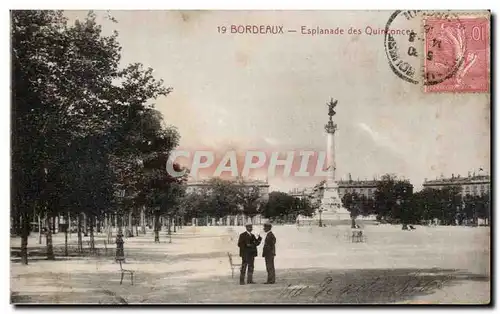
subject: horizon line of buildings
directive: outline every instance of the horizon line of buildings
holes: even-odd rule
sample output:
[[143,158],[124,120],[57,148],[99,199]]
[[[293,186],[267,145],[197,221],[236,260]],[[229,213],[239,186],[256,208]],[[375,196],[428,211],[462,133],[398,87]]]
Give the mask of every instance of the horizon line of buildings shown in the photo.
[[[444,177],[442,174],[440,178],[432,180],[425,179],[422,185],[424,189],[428,188],[437,189],[453,186],[457,186],[461,188],[461,196],[470,195],[482,195],[486,193],[491,193],[491,176],[488,174],[474,174],[469,173],[467,177],[455,176],[453,173],[451,177]],[[339,189],[339,195],[341,199],[345,194],[355,192],[369,198],[373,198],[378,184],[381,180],[377,179],[367,180],[368,179],[360,180],[361,179],[353,180],[349,174],[349,180],[344,180],[342,179],[337,182]],[[300,198],[313,195],[319,192],[323,188],[324,180],[313,187],[307,188],[296,188],[289,191],[288,194]],[[404,181],[410,181],[403,178]]]
[[[452,174],[451,178],[442,176],[432,180],[425,179],[422,185],[424,189],[428,188],[437,189],[441,189],[445,187],[454,186],[460,187],[462,196],[469,195],[480,195],[491,192],[491,175],[481,172],[478,174],[469,172],[467,176],[463,176]],[[337,182],[339,189],[339,195],[341,198],[347,193],[355,192],[369,198],[373,198],[378,184],[381,180],[376,177],[370,180],[366,179],[359,179],[353,180],[350,174],[348,179],[341,179]],[[258,187],[263,199],[268,199],[270,185],[267,180],[263,180],[238,177],[230,180],[241,186]],[[320,192],[323,187],[325,181],[323,180],[312,187],[304,188],[296,188],[288,191],[288,194],[300,198],[309,197]],[[193,180],[187,182],[187,193],[191,193],[208,185],[208,180]],[[401,180],[408,181],[407,179],[401,177]]]

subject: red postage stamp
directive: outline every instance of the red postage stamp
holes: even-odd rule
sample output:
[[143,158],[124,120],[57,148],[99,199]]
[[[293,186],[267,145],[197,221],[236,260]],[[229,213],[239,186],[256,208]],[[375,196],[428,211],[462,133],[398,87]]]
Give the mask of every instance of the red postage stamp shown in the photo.
[[428,17],[424,21],[425,42],[424,70],[425,92],[489,92],[490,62],[490,20],[486,17],[464,17],[457,18]]

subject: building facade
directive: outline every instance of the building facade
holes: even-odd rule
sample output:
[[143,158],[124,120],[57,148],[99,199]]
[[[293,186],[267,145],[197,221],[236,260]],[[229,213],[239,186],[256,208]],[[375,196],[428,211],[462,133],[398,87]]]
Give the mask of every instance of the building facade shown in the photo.
[[477,175],[473,174],[466,177],[456,176],[454,175],[450,178],[441,178],[433,180],[426,180],[423,184],[423,188],[441,189],[445,187],[457,186],[461,188],[461,192],[462,196],[470,195],[475,196],[483,195],[491,192],[491,187],[490,182],[491,180],[490,175]]
[[377,185],[379,181],[375,180],[342,180],[337,182],[339,187],[339,194],[341,198],[346,194],[355,192],[358,194],[363,195],[368,198],[374,198],[375,192],[377,189]]
[[[368,198],[374,198],[376,189],[379,182],[378,180],[341,180],[337,182],[339,190],[338,192],[341,199],[345,194],[355,192]],[[324,186],[324,181],[322,181],[311,188],[301,189],[295,189],[291,190],[288,194],[295,197],[301,198],[305,198],[316,199],[321,198],[322,194],[322,190]]]

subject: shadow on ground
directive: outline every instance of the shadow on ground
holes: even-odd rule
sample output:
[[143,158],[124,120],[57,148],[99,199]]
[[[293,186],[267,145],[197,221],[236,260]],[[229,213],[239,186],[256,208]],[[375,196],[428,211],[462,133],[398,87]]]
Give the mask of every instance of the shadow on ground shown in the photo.
[[[178,261],[183,261],[216,258],[227,258],[227,252],[223,251],[224,250],[213,252],[177,254],[169,254],[168,248],[162,248],[166,251],[156,252],[149,252],[139,248],[126,248],[126,257],[130,256],[133,261],[138,257],[142,260],[149,262],[153,262],[172,263]],[[53,246],[55,261],[78,260],[78,259],[85,260],[90,258],[95,259],[107,259],[111,261],[114,259],[116,251],[115,247],[105,249],[101,247],[97,247],[92,250],[86,247],[83,248],[83,250],[79,250],[77,246],[68,246],[68,254],[67,256],[63,245]],[[40,247],[38,248],[32,248],[28,251],[29,263],[35,263],[39,261],[47,260],[47,252],[46,247]],[[12,247],[10,259],[12,263],[21,263],[21,251],[19,247]]]
[[[172,273],[158,273],[154,274],[137,272],[134,286],[127,281],[120,285],[118,273],[109,274],[81,273],[70,275],[66,278],[59,278],[59,285],[67,285],[72,291],[61,289],[57,296],[12,293],[11,297],[12,303],[105,303],[109,304],[140,303],[290,303],[331,303],[352,304],[367,303],[371,304],[409,301],[416,297],[433,293],[439,289],[469,281],[489,282],[489,276],[470,273],[452,269],[431,268],[433,269],[370,269],[340,270],[318,269],[295,269],[277,270],[278,282],[274,285],[263,284],[266,274],[261,271],[255,273],[256,285],[238,285],[239,278],[228,276],[220,276],[191,279],[180,272]],[[47,274],[47,280],[54,280],[54,274]]]

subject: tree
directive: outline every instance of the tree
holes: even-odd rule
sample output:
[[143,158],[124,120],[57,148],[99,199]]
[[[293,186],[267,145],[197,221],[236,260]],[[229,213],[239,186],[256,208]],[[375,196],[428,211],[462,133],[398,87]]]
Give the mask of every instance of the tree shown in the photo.
[[186,193],[181,201],[180,207],[184,210],[185,214],[185,218],[189,219],[199,217],[206,211],[208,200],[208,189],[204,188],[190,193]]
[[351,226],[353,229],[356,225],[355,220],[362,211],[362,209],[363,195],[361,195],[356,192],[345,193],[341,200],[343,204],[344,207],[350,212],[351,222]]
[[276,219],[279,221],[295,221],[297,217],[301,211],[301,206],[297,206],[298,202],[298,199],[286,193],[274,191],[269,194],[269,198],[267,202],[264,206],[263,215],[267,218]]
[[396,179],[395,176],[390,175],[386,175],[382,176],[381,180],[377,184],[377,188],[374,194],[375,198],[375,202],[377,210],[377,220],[386,219],[391,217],[393,210],[397,204],[397,198],[395,194],[395,183]]
[[490,193],[486,193],[479,196],[479,204],[480,204],[478,212],[478,217],[484,220],[485,220],[487,226],[488,225],[490,224],[491,211],[491,197]]
[[241,206],[244,214],[249,217],[253,218],[255,216],[259,213],[259,208],[261,203],[262,197],[259,186],[250,186],[240,185],[239,188],[238,198],[238,202]]
[[360,213],[358,213],[362,216],[366,216],[375,215],[376,213],[375,203],[374,199],[370,197],[366,197],[365,195],[361,195],[361,204]]
[[410,202],[413,215],[411,218],[411,222],[415,223],[419,223],[423,220],[428,222],[433,219],[438,217],[438,213],[440,205],[438,201],[438,195],[439,191],[431,188],[426,188],[418,192],[414,193]]
[[412,213],[411,202],[413,191],[413,186],[407,181],[397,181],[394,187],[394,190],[396,198],[396,206],[394,207],[391,215],[393,219],[396,219],[401,221],[403,225],[403,229],[407,229],[407,225],[411,222],[412,218]]
[[[12,215],[23,223],[21,252],[23,263],[27,263],[27,241],[30,217],[33,213],[46,214],[48,226],[63,209],[59,206],[68,202],[60,199],[61,192],[71,189],[64,184],[74,184],[90,189],[78,194],[83,205],[77,211],[92,220],[101,215],[104,207],[96,208],[96,196],[108,198],[110,186],[90,184],[97,177],[105,176],[115,191],[131,190],[133,198],[138,194],[132,187],[140,180],[134,176],[139,172],[135,163],[144,154],[162,153],[166,154],[177,145],[178,135],[174,129],[164,128],[153,134],[156,141],[147,140],[151,134],[137,131],[144,129],[141,123],[154,106],[152,101],[171,92],[171,88],[165,88],[162,81],[154,78],[151,69],[145,69],[138,63],[119,69],[120,51],[116,32],[110,36],[103,36],[94,14],[90,13],[84,21],[76,21],[74,25],[68,25],[61,11],[11,11],[12,65]],[[71,159],[71,152],[85,140],[100,146],[93,147],[94,154],[106,156],[100,159],[99,166],[84,158],[81,162]],[[52,259],[51,230],[47,228],[47,256]],[[113,170],[115,175],[108,178],[109,173],[103,172],[106,165]],[[57,169],[64,167],[68,175],[59,175]],[[77,169],[88,169],[86,176]],[[77,181],[71,179],[72,175],[76,175]],[[79,155],[73,155],[72,159],[78,159]],[[91,234],[94,224],[91,220]]]
[[[241,191],[235,182],[218,178],[212,178],[207,181],[207,192],[208,196],[207,203],[204,213],[207,217],[211,216],[217,218],[221,218],[228,215],[240,214]],[[248,207],[253,204],[247,204]]]
[[410,203],[413,192],[413,187],[407,180],[399,180],[395,176],[387,174],[383,176],[381,181],[378,183],[374,201],[378,219],[388,219],[392,221],[403,221],[403,227],[405,227],[408,222],[411,210]]
[[312,217],[315,213],[318,208],[319,208],[319,204],[313,204],[310,199],[306,198],[297,198],[296,196],[295,200],[298,205],[297,206],[298,210],[298,214],[307,217]]
[[[176,209],[182,202],[183,197],[185,193],[185,183],[187,179],[186,175],[175,177],[168,173],[166,166],[168,158],[168,154],[156,154],[156,156],[144,161],[144,167],[147,174],[147,180],[143,191],[147,206],[150,208],[155,220],[154,226],[155,242],[159,241],[160,221],[160,217],[166,215],[170,218]],[[173,164],[174,170],[179,172],[183,170],[178,164]]]

